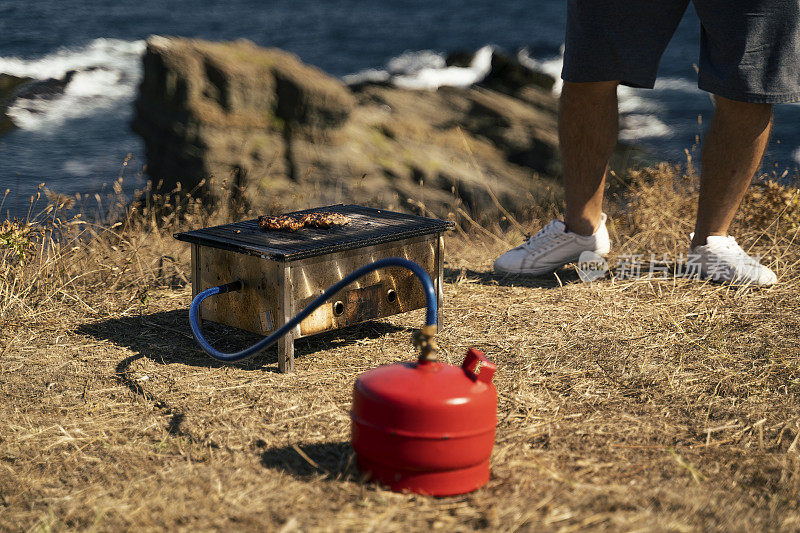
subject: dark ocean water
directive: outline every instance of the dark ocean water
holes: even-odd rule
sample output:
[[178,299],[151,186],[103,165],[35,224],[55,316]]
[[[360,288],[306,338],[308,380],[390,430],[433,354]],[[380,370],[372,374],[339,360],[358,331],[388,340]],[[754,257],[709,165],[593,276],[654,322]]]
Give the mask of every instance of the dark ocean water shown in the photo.
[[[21,101],[12,114],[20,128],[0,139],[0,188],[12,190],[3,214],[16,196],[27,198],[43,180],[50,189],[65,193],[93,193],[109,187],[118,176],[127,153],[133,156],[123,175],[126,191],[142,185],[142,143],[129,129],[133,99],[140,74],[139,59],[149,34],[179,35],[219,40],[247,38],[258,44],[283,48],[336,76],[384,66],[389,59],[408,51],[430,50],[442,53],[476,49],[488,43],[513,51],[522,46],[550,73],[558,73],[565,18],[565,0],[483,2],[472,0],[407,1],[367,0],[302,0],[265,2],[232,0],[226,2],[143,0],[127,2],[60,0],[4,0],[0,5],[0,72],[39,78],[62,77],[68,70],[79,70],[63,93],[47,101]],[[696,89],[695,65],[699,43],[699,24],[691,7],[662,59],[658,86],[653,91],[625,89],[621,91],[622,138],[642,145],[664,159],[682,161],[703,128],[697,117],[709,118],[712,108],[708,95]],[[800,105],[785,105],[776,107],[776,126],[765,164],[778,172],[796,172],[800,155]]]

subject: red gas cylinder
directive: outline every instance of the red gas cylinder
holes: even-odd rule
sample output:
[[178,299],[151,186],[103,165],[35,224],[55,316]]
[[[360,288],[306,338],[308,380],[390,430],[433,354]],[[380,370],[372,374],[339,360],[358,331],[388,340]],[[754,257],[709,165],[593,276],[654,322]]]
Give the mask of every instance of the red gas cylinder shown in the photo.
[[490,474],[489,462],[497,423],[497,394],[491,379],[497,368],[478,350],[470,349],[461,368],[438,362],[421,360],[417,362],[383,366],[364,373],[355,382],[352,415],[352,442],[361,471],[395,491],[408,491],[437,496],[443,496],[470,492],[486,484]]

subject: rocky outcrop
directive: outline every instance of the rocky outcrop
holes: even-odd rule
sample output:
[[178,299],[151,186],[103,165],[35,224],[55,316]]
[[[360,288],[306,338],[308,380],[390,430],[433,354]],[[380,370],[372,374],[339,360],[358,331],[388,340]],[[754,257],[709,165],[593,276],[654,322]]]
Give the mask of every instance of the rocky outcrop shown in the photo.
[[552,79],[540,73],[527,73],[510,58],[494,57],[492,71],[482,84],[467,89],[441,88],[436,91],[404,90],[384,84],[363,84],[353,89],[282,50],[260,48],[247,41],[215,43],[177,38],[151,37],[144,58],[144,74],[132,127],[144,138],[150,177],[171,189],[180,181],[184,191],[201,186],[213,198],[219,188],[209,187],[206,177],[235,184],[241,199],[257,209],[284,209],[317,203],[347,201],[392,208],[426,211],[441,215],[460,209],[493,217],[499,200],[510,212],[522,214],[544,198],[550,201],[561,192],[554,179],[560,174],[556,128],[556,100],[551,91]]
[[16,97],[16,94],[19,87],[30,81],[30,78],[18,77],[3,73],[0,73],[0,135],[4,134],[15,127],[11,119],[5,114],[8,107]]
[[258,189],[254,182],[271,178],[295,178],[291,146],[293,137],[301,133],[315,137],[341,126],[355,105],[355,98],[342,84],[311,67],[302,64],[293,55],[274,49],[262,49],[246,41],[219,43],[155,37],[149,40],[144,60],[144,75],[136,105],[136,115],[132,126],[145,140],[149,174],[171,186],[180,181],[190,188],[204,178],[213,177],[224,179],[233,175],[247,188]]

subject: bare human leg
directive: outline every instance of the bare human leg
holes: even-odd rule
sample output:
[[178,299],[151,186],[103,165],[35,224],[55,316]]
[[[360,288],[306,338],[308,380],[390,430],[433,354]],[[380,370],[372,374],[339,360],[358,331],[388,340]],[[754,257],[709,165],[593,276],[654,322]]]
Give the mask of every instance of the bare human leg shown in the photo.
[[543,275],[568,263],[578,261],[584,252],[592,252],[603,257],[610,252],[610,239],[606,227],[602,222],[602,206],[606,167],[617,140],[618,118],[616,89],[618,82],[604,82],[578,83],[565,82],[560,100],[559,135],[563,163],[566,206],[565,222],[553,220],[525,242],[498,257],[494,264],[494,271],[503,274]]
[[715,112],[702,146],[702,166],[700,192],[695,232],[691,247],[705,245],[708,236],[716,235],[725,236],[755,172],[758,168],[767,144],[772,124],[772,105],[742,102],[716,96]]
[[564,82],[560,100],[559,137],[563,166],[566,207],[565,223],[568,231],[587,236],[593,234],[600,224],[606,171],[609,159],[616,145],[618,132],[617,81],[584,83]]

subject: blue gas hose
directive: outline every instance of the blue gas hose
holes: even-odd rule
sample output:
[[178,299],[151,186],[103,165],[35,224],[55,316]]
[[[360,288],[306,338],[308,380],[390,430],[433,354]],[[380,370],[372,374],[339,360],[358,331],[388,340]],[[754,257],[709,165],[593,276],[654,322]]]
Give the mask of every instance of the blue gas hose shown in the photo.
[[204,336],[199,325],[199,311],[200,305],[206,298],[227,292],[236,291],[243,289],[242,281],[238,281],[206,289],[196,295],[191,304],[189,311],[189,319],[193,335],[204,351],[216,359],[227,362],[234,362],[251,356],[267,348],[295,327],[319,307],[348,285],[360,278],[372,272],[386,267],[395,266],[408,269],[421,281],[425,294],[427,311],[426,316],[426,325],[437,325],[437,301],[435,288],[429,275],[418,263],[402,258],[383,258],[358,269],[334,284],[285,324],[268,336],[253,345],[238,352],[227,353],[214,349]]

